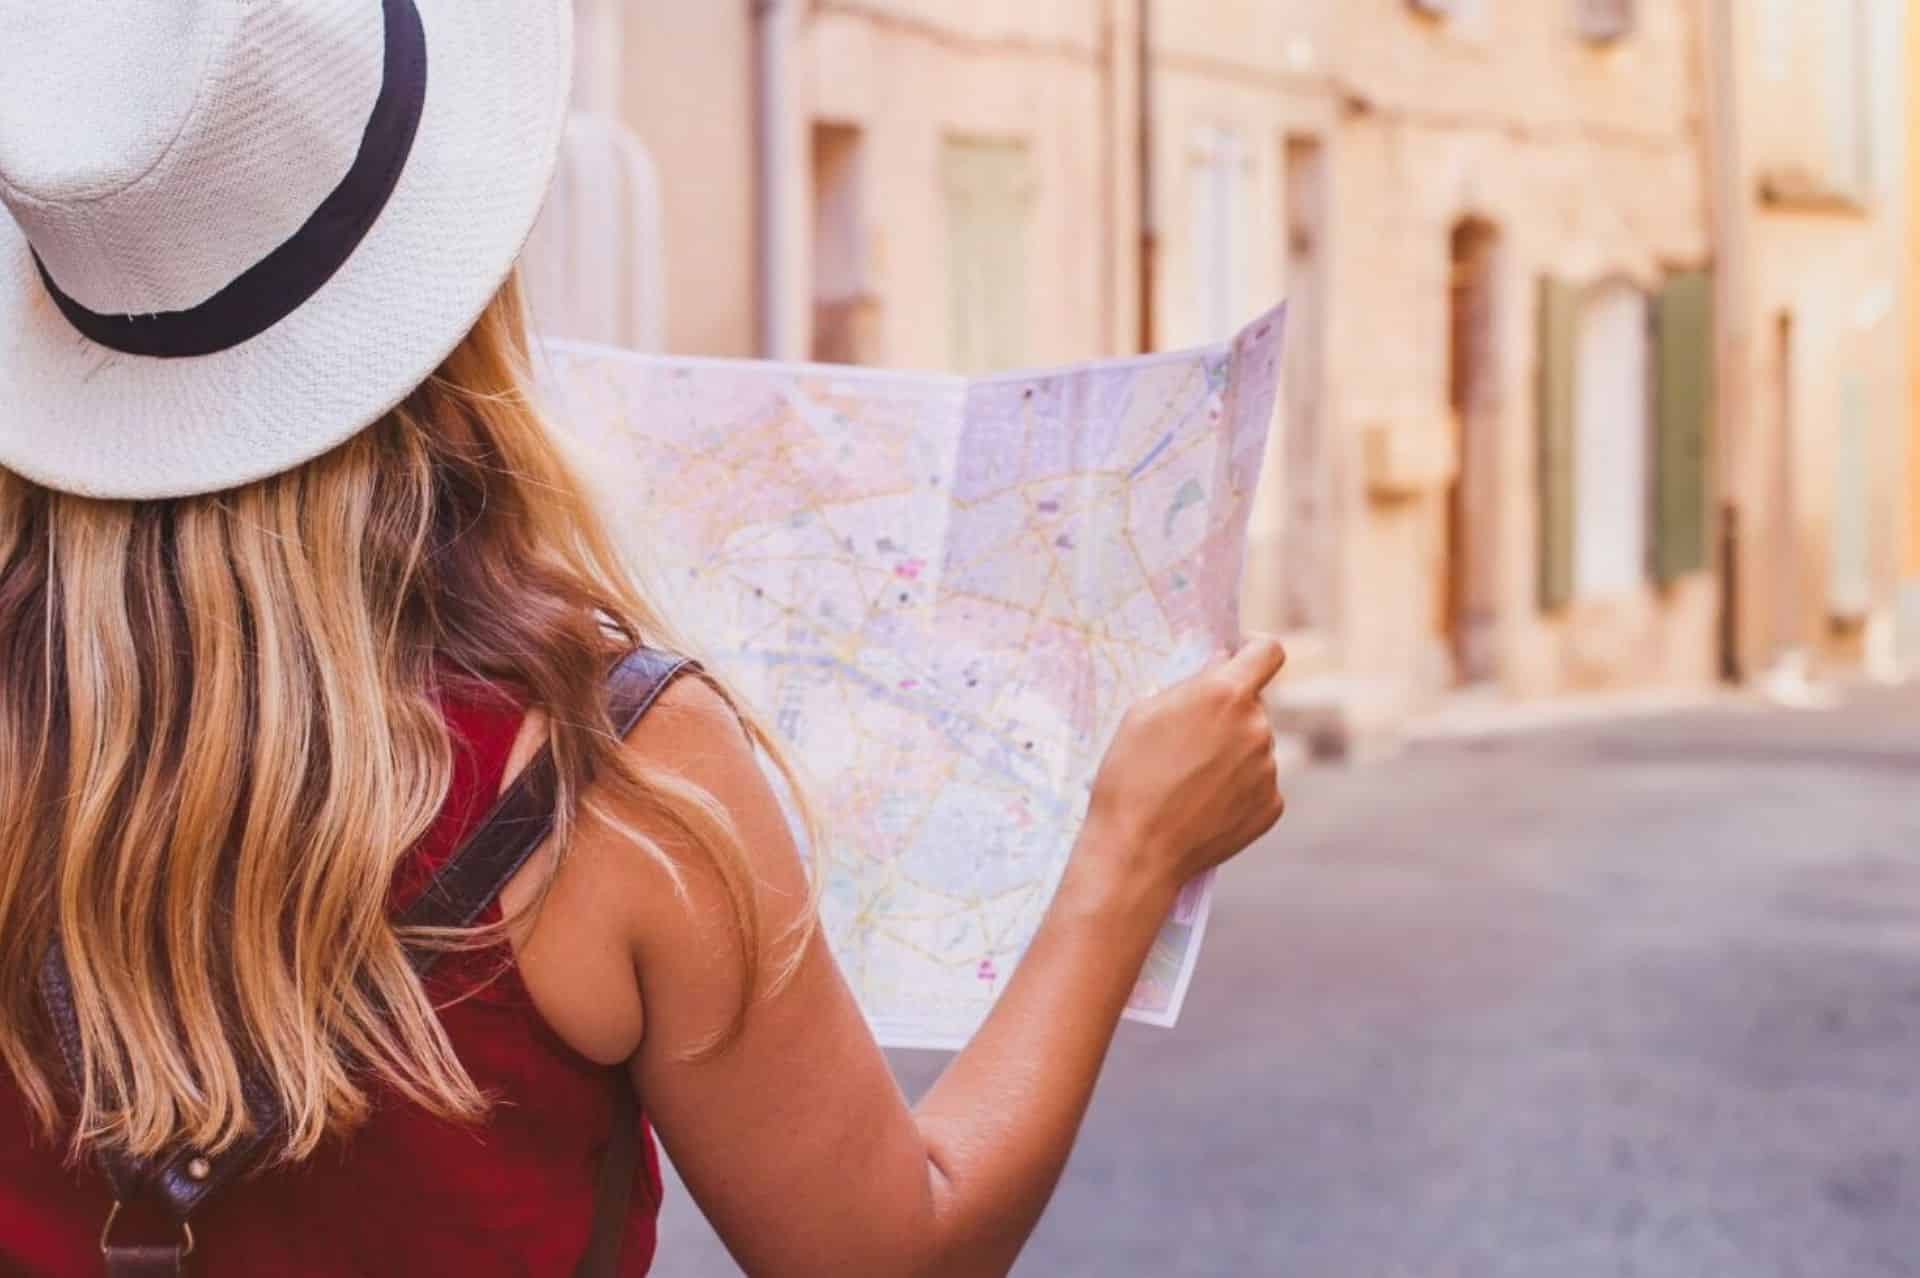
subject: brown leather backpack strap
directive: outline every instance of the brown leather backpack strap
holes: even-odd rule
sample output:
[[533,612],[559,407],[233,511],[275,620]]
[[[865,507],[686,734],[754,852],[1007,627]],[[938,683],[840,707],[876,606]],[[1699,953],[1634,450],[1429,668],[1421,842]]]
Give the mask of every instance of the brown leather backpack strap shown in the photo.
[[596,1183],[595,1207],[588,1247],[573,1271],[573,1278],[618,1278],[631,1213],[640,1160],[639,1106],[630,1080],[623,1075],[619,1080],[610,1132]]
[[[481,827],[401,919],[402,925],[420,927],[469,927],[550,834],[556,817],[556,782],[552,757],[544,747],[497,803]],[[617,1278],[627,1233],[640,1156],[639,1111],[631,1081],[622,1074],[617,1080],[612,1123],[596,1183],[594,1212],[588,1245],[573,1272],[573,1278]],[[680,675],[698,672],[699,666],[688,659],[643,648],[628,655],[612,673],[608,715],[618,738],[628,736],[667,689]]]
[[[556,821],[557,773],[550,749],[544,747],[495,804],[479,828],[437,874],[422,895],[394,920],[402,928],[462,928],[471,926],[552,832]],[[627,737],[676,678],[700,668],[690,659],[641,647],[624,657],[609,677],[609,717],[617,737]],[[416,964],[423,972],[431,967],[437,951],[417,952]]]
[[[410,927],[464,927],[472,924],[551,833],[556,817],[556,778],[551,753],[544,748],[495,804],[484,823],[398,921]],[[627,1233],[640,1154],[638,1104],[630,1082],[623,1074],[618,1080],[612,1123],[596,1184],[594,1215],[587,1248],[573,1272],[574,1278],[617,1278]],[[663,692],[681,675],[700,671],[697,664],[686,658],[642,648],[629,654],[615,669],[610,679],[609,718],[617,736],[624,739],[649,712]],[[420,966],[426,971],[436,955],[428,952]]]
[[192,1247],[186,1245],[166,1246],[137,1246],[121,1247],[106,1243],[103,1247],[106,1278],[184,1278],[187,1272],[186,1263]]
[[[177,1166],[163,1162],[143,1163],[119,1154],[104,1154],[95,1160],[114,1192],[114,1205],[102,1230],[100,1244],[107,1278],[156,1278],[181,1275],[194,1246],[187,1220],[202,1200],[218,1188],[212,1182],[213,1164],[188,1152],[175,1160]],[[80,1031],[63,949],[56,940],[43,962],[38,984],[59,1048],[70,1090],[77,1094],[81,1084]],[[179,1228],[177,1242],[125,1244],[116,1237],[115,1226],[125,1203],[147,1200],[163,1207]],[[222,1176],[222,1185],[232,1177]]]
[[[251,1137],[216,1160],[203,1157],[197,1151],[185,1150],[166,1160],[137,1160],[116,1153],[103,1154],[96,1160],[119,1202],[149,1201],[165,1210],[174,1221],[185,1223],[202,1202],[228,1185],[250,1165],[256,1138]],[[77,1096],[81,1088],[80,1033],[63,948],[57,941],[50,946],[39,973],[39,991],[59,1046],[69,1091]],[[249,1106],[263,1141],[278,1129],[278,1114],[264,1088],[248,1087]]]

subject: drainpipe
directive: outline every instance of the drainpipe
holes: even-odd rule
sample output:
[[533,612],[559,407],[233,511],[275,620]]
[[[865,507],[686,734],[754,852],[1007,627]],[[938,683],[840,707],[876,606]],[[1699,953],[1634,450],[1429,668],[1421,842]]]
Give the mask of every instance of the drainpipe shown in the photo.
[[800,359],[799,340],[790,321],[790,292],[796,277],[796,260],[792,133],[789,127],[793,109],[790,63],[797,9],[792,0],[752,0],[756,72],[757,234],[757,299],[761,356],[773,359]]
[[576,0],[576,63],[574,105],[576,110],[622,120],[623,97],[622,86],[625,75],[625,0]]
[[1139,200],[1141,227],[1140,260],[1140,321],[1139,346],[1142,353],[1154,350],[1156,334],[1156,273],[1159,247],[1154,174],[1155,121],[1152,64],[1152,0],[1139,0],[1138,39],[1138,92]]
[[1120,41],[1114,0],[1106,0],[1101,7],[1101,79],[1099,153],[1099,205],[1101,212],[1100,268],[1098,273],[1103,331],[1099,332],[1097,349],[1109,355],[1123,353],[1115,349],[1118,330],[1116,274],[1119,262],[1117,199],[1119,182],[1119,79]]

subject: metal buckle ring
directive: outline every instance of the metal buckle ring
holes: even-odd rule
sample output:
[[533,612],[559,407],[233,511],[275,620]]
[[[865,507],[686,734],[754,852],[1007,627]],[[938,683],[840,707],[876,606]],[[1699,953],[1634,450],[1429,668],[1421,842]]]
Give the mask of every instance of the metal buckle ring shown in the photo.
[[[104,1256],[112,1251],[111,1235],[113,1228],[123,1209],[123,1202],[116,1200],[112,1206],[100,1236],[100,1248]],[[189,1224],[183,1221],[180,1225],[183,1242],[179,1255],[183,1259],[192,1255],[195,1248],[195,1239]]]

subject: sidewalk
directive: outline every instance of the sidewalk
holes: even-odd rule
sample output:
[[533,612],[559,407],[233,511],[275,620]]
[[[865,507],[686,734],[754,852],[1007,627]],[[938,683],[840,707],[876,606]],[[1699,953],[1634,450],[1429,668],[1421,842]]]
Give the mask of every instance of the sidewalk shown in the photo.
[[1621,721],[1709,709],[1755,711],[1767,708],[1771,700],[1750,690],[1719,687],[1638,689],[1517,701],[1506,698],[1496,690],[1467,690],[1456,695],[1437,708],[1411,717],[1402,733],[1408,743],[1503,737],[1580,725]]

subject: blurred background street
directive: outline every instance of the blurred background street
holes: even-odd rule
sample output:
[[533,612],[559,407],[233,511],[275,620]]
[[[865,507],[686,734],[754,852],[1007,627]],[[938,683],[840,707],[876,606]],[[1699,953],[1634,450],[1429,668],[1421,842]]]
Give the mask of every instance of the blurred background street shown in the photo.
[[[1296,775],[1288,820],[1229,870],[1184,1020],[1176,1031],[1124,1028],[1067,1179],[1017,1273],[1024,1275],[1270,1275],[1287,1278],[1886,1278],[1920,1273],[1920,883],[1919,694],[1874,692],[1818,714],[1749,704],[1537,731],[1418,743],[1392,762]],[[666,1218],[662,1272],[696,1278],[737,1274],[677,1185]],[[899,1053],[895,1063],[910,1094],[932,1080],[940,1058]]]
[[[1292,664],[1269,704],[1288,750],[1321,760],[1294,778],[1295,815],[1225,879],[1213,933],[1179,1031],[1124,1030],[1072,1169],[1021,1273],[1352,1278],[1920,1276],[1920,931],[1920,693],[1898,685],[1920,668],[1920,293],[1912,275],[1920,218],[1920,27],[1904,0],[582,0],[577,112],[554,197],[526,259],[530,299],[543,332],[651,351],[977,373],[1215,343],[1284,296],[1289,305],[1285,380],[1252,516],[1242,611],[1247,627],[1284,636]],[[661,1271],[699,1278],[733,1271],[682,1194],[669,1211]],[[924,1088],[939,1061],[899,1057],[907,1090]],[[1578,717],[1571,708],[1632,705],[1656,715]]]

